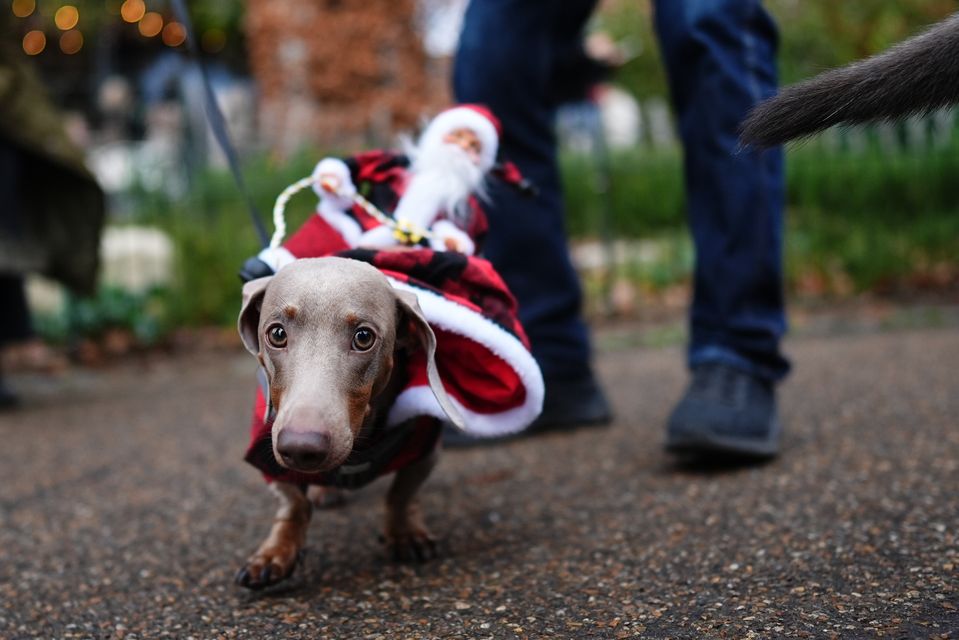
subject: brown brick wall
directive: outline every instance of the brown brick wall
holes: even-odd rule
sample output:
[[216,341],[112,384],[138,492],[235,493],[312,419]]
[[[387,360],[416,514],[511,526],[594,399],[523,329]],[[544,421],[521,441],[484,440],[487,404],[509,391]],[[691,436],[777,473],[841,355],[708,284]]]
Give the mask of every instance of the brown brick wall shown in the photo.
[[259,126],[262,139],[273,149],[287,154],[308,142],[349,151],[388,143],[395,132],[416,126],[421,117],[432,114],[448,100],[448,63],[427,59],[414,23],[415,0],[249,0],[246,25],[252,70],[259,86]]

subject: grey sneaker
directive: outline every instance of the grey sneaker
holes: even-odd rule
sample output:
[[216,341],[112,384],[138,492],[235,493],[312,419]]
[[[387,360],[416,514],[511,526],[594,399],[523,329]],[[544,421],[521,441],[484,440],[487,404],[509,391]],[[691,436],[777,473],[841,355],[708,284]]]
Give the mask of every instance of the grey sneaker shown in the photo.
[[707,363],[694,368],[692,382],[669,419],[666,444],[667,451],[679,454],[715,458],[748,458],[760,460],[775,457],[779,451],[781,428],[777,413],[773,383],[721,363]]

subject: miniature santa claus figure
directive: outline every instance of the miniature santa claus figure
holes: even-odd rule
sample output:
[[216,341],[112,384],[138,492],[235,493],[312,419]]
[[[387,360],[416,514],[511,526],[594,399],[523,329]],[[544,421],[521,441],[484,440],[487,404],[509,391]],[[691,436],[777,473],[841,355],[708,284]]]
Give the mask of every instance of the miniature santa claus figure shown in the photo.
[[461,105],[442,112],[431,121],[416,143],[407,142],[405,154],[375,150],[344,159],[328,157],[317,163],[309,182],[319,198],[316,214],[282,245],[265,249],[244,267],[244,279],[273,273],[298,257],[313,257],[353,248],[386,249],[397,247],[422,247],[471,255],[476,254],[487,229],[487,221],[478,201],[485,197],[487,178],[495,177],[524,190],[531,189],[512,164],[496,162],[500,128],[498,120],[484,107],[477,105]]

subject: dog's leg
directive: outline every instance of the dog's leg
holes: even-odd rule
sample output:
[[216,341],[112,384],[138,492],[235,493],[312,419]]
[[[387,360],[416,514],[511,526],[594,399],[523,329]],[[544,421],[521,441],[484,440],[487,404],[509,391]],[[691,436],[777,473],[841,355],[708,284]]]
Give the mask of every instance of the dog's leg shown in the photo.
[[307,496],[314,508],[321,509],[330,509],[342,506],[346,503],[346,494],[344,490],[334,487],[330,487],[318,485],[310,485],[307,490]]
[[281,482],[271,483],[271,489],[281,499],[281,505],[276,515],[269,534],[238,572],[234,580],[238,585],[252,589],[259,589],[276,583],[288,577],[292,572],[298,559],[298,554],[304,545],[312,509],[311,504],[301,489],[295,485]]
[[436,557],[436,541],[426,527],[415,496],[420,487],[430,474],[437,460],[437,454],[434,452],[425,458],[398,471],[386,496],[386,515],[384,541],[387,551],[394,560],[409,560],[424,561]]

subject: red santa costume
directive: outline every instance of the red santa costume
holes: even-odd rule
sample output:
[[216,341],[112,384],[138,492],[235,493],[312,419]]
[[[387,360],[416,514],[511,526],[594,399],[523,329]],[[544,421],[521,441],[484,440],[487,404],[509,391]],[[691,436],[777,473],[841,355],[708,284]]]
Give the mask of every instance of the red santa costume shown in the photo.
[[[539,415],[543,398],[543,380],[539,369],[529,350],[529,342],[517,318],[515,300],[488,261],[474,255],[486,231],[486,219],[474,194],[453,204],[457,210],[423,215],[412,210],[406,196],[417,177],[415,154],[411,170],[408,156],[375,150],[345,160],[325,159],[318,164],[313,176],[337,174],[341,186],[335,195],[313,186],[322,197],[316,213],[280,247],[265,250],[259,256],[275,270],[296,259],[334,255],[365,261],[380,269],[394,287],[415,293],[422,311],[437,337],[436,362],[445,390],[465,420],[467,432],[477,436],[495,437],[518,433]],[[262,391],[258,391],[246,459],[271,480],[354,488],[430,454],[437,442],[444,413],[428,385],[424,355],[416,352],[406,364],[406,382],[384,422],[358,447],[338,470],[319,474],[302,474],[285,469],[274,460],[271,439],[272,426]],[[484,175],[492,170],[499,133],[495,119],[483,109],[464,105],[444,112],[432,121],[421,137],[417,151],[430,144],[442,144],[443,134],[456,127],[475,130],[483,143],[478,163]],[[382,211],[404,218],[420,215],[413,224],[431,229],[433,237],[406,251],[378,250],[396,242],[392,230],[352,200],[356,190]],[[450,237],[439,223],[445,223],[470,240],[465,245],[458,235],[453,236],[465,252],[430,249]],[[429,193],[412,197],[418,208],[429,207]],[[503,175],[508,182],[518,180],[515,170]]]

